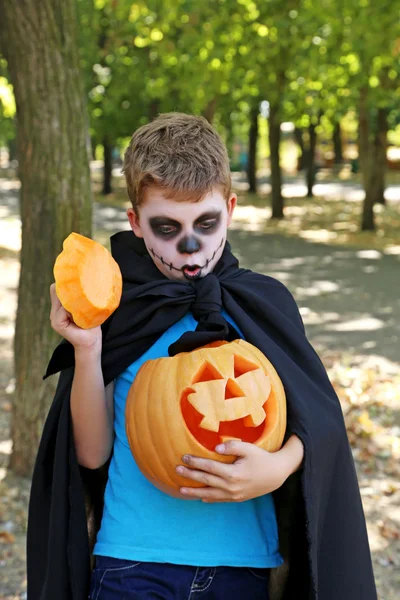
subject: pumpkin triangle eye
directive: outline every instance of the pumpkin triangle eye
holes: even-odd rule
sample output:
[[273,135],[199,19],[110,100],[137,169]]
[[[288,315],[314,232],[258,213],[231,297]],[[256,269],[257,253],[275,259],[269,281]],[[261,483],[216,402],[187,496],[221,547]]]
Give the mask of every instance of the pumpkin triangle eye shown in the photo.
[[216,380],[220,380],[225,378],[219,373],[217,368],[207,361],[204,361],[200,368],[195,375],[192,381],[192,384]]
[[236,378],[248,372],[253,371],[259,369],[259,366],[253,363],[242,356],[235,354],[234,357],[234,377]]

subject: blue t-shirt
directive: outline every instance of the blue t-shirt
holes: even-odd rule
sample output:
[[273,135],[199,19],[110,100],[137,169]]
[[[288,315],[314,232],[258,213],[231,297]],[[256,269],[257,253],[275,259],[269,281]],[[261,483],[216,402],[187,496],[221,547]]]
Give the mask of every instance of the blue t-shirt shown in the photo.
[[[268,494],[249,501],[241,502],[207,504],[197,500],[188,500],[171,497],[161,491],[146,479],[137,466],[130,449],[125,429],[125,404],[129,389],[141,365],[147,360],[168,356],[168,347],[186,331],[194,331],[198,322],[189,313],[160,337],[154,345],[150,348],[115,380],[114,400],[115,414],[115,437],[113,454],[109,469],[109,477],[105,492],[103,517],[93,554],[144,562],[164,562],[197,566],[276,567],[284,562],[279,554],[276,516],[272,495]],[[223,313],[226,319],[236,326],[227,314]]]

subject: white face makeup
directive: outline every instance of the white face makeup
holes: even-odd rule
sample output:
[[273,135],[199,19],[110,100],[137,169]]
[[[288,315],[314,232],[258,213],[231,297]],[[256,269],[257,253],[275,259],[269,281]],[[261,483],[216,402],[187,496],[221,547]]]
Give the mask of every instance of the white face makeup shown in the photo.
[[184,280],[191,280],[203,277],[212,271],[222,254],[225,244],[228,227],[231,221],[233,211],[236,204],[236,196],[232,195],[227,203],[219,191],[213,191],[209,193],[199,202],[177,202],[172,199],[165,198],[162,191],[156,188],[149,188],[146,193],[145,202],[139,207],[139,215],[132,209],[128,209],[127,214],[133,231],[138,237],[142,237],[149,253],[159,270],[169,279]]

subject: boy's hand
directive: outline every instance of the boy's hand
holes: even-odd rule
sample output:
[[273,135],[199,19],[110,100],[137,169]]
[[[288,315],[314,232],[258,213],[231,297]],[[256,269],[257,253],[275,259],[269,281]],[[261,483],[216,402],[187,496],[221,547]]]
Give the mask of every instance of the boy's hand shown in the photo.
[[83,329],[77,326],[74,322],[71,314],[64,309],[56,293],[55,283],[50,286],[51,308],[50,319],[52,328],[72,344],[76,350],[83,351],[90,351],[94,350],[101,351],[102,343],[102,334],[100,326],[90,329]]
[[274,491],[280,487],[291,473],[299,468],[304,454],[303,444],[294,434],[281,450],[274,453],[270,453],[253,444],[239,441],[229,441],[217,447],[216,451],[222,454],[239,456],[233,464],[226,464],[213,460],[190,456],[182,457],[186,467],[181,466],[176,467],[177,472],[187,478],[206,484],[207,487],[198,488],[184,487],[180,490],[183,495],[195,499],[201,499],[205,502],[239,502],[255,498]]

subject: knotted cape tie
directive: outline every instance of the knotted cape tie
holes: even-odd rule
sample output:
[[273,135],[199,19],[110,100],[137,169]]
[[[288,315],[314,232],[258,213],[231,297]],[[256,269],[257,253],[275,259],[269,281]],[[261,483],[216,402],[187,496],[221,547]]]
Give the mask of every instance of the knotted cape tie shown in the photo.
[[194,317],[199,322],[195,331],[187,331],[175,342],[169,346],[169,355],[173,356],[181,352],[188,352],[207,344],[217,341],[224,340],[231,341],[240,337],[236,330],[226,320],[221,313],[222,307],[221,287],[218,279],[212,272],[205,277],[191,283],[195,292],[195,298],[190,308]]

